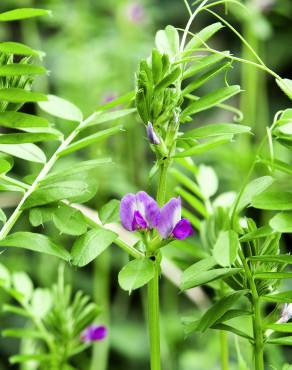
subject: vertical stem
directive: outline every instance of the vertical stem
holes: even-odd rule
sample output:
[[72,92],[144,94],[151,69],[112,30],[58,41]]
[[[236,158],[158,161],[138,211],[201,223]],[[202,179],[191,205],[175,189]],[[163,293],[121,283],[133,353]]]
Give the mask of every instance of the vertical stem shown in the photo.
[[[228,333],[225,331],[221,330],[220,333],[220,353],[221,357],[220,358],[221,366],[221,370],[228,370],[229,368],[229,358],[228,339]],[[221,285],[221,287],[220,292],[222,296],[224,296],[225,286],[224,288],[224,283],[222,280]]]
[[255,344],[254,345],[254,353],[255,369],[258,370],[264,370],[264,358],[263,347],[264,349],[263,339],[262,326],[261,311],[259,297],[257,296],[253,298],[254,313],[253,320],[253,328]]
[[157,201],[159,206],[161,206],[164,204],[166,195],[166,189],[167,173],[169,166],[169,160],[165,158],[159,168],[159,176],[157,194]]
[[[149,334],[150,356],[150,370],[161,370],[160,353],[160,321],[159,298],[159,282],[160,266],[160,262],[156,259],[154,263],[154,276],[152,280],[148,283],[148,295],[147,299],[148,309],[148,326]],[[166,192],[166,188],[167,172],[169,165],[169,160],[165,158],[160,165],[159,172],[159,176],[157,194],[157,201],[160,207],[162,206],[165,200]]]
[[160,330],[159,307],[159,275],[160,265],[156,260],[154,264],[155,269],[154,276],[152,280],[148,284],[148,328],[149,332],[150,352],[150,370],[161,370],[160,357]]
[[[97,320],[101,320],[107,327],[110,323],[110,299],[109,295],[110,283],[110,251],[106,250],[100,257],[95,260],[94,265],[94,297],[95,301],[98,305],[102,307],[102,313]],[[100,342],[95,343],[93,349],[93,353],[91,361],[90,370],[106,370],[108,366],[109,348],[110,350],[109,338],[107,338]]]
[[228,335],[226,331],[221,330],[220,333],[220,343],[221,359],[220,357],[221,363],[221,370],[228,370],[229,366],[229,359],[228,340]]
[[253,326],[254,346],[253,344],[254,360],[255,370],[264,370],[264,347],[262,326],[261,309],[260,305],[260,301],[254,280],[242,250],[239,250],[239,255],[243,265],[248,283],[251,293],[252,297],[253,315]]

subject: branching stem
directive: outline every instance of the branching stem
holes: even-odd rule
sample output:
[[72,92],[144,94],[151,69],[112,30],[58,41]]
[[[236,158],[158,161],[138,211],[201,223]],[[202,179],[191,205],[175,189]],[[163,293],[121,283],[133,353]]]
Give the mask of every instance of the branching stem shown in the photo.
[[44,166],[32,184],[27,190],[24,194],[22,198],[12,214],[2,228],[0,232],[0,240],[4,239],[9,233],[21,215],[23,211],[23,206],[25,202],[32,194],[38,187],[41,181],[45,179],[45,178],[52,168],[58,159],[61,152],[70,145],[70,144],[76,137],[84,125],[90,120],[91,120],[95,113],[90,116],[85,120],[80,122],[79,124],[71,133],[61,144],[49,160]]

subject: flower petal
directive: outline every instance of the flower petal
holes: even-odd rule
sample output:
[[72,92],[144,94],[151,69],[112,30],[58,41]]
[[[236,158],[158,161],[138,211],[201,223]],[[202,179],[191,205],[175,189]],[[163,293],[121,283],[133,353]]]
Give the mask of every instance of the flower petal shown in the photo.
[[81,335],[81,340],[85,342],[99,341],[105,338],[107,334],[107,328],[104,326],[91,325],[85,329]]
[[146,229],[147,227],[147,223],[145,219],[143,217],[139,211],[135,211],[134,216],[134,218],[132,222],[132,230],[142,229]]
[[172,232],[173,235],[176,239],[183,240],[193,234],[193,229],[189,220],[184,218],[183,218],[176,224]]
[[143,217],[147,222],[147,226],[151,229],[156,226],[160,211],[159,207],[156,201],[145,192],[141,191],[136,194],[137,206],[137,207],[139,211]]
[[162,238],[166,239],[171,235],[174,228],[176,224],[180,221],[181,217],[181,202],[180,197],[176,198],[172,198],[169,202],[164,205],[160,211],[160,214],[158,219],[157,226],[158,231],[162,237]]
[[136,208],[136,197],[134,194],[130,193],[124,196],[121,200],[120,207],[120,217],[123,227],[130,231],[134,231],[132,224],[134,219],[134,215]]
[[158,145],[160,144],[160,139],[154,130],[153,126],[151,122],[148,122],[147,129],[147,135],[149,140],[151,144]]

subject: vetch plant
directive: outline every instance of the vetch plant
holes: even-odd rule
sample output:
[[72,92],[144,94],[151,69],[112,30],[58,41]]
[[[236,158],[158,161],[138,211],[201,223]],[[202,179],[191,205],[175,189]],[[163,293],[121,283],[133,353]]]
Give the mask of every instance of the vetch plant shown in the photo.
[[100,308],[95,304],[80,290],[74,295],[70,286],[64,283],[64,265],[59,268],[58,282],[50,289],[40,288],[34,288],[29,276],[23,272],[10,273],[2,264],[0,270],[0,287],[15,301],[11,303],[6,303],[3,307],[4,312],[13,314],[25,319],[25,328],[7,328],[2,331],[3,337],[11,337],[20,338],[22,342],[22,350],[20,354],[11,356],[10,364],[29,364],[34,363],[33,369],[64,370],[73,370],[79,368],[73,365],[72,358],[88,348],[92,342],[102,340],[106,337],[108,331],[105,327],[92,324],[100,312]]

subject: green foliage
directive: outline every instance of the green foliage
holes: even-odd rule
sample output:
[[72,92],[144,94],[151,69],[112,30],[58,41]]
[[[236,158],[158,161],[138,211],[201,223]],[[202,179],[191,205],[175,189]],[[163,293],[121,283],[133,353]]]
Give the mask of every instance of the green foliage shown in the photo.
[[31,343],[29,352],[11,356],[9,360],[11,364],[21,363],[26,364],[32,360],[36,360],[36,368],[60,370],[70,366],[71,358],[77,354],[85,350],[89,345],[81,342],[80,337],[83,330],[96,319],[100,311],[96,304],[92,302],[89,297],[79,290],[76,294],[72,294],[72,288],[64,283],[64,269],[61,265],[59,269],[58,282],[49,289],[45,288],[34,288],[33,283],[25,272],[10,273],[3,265],[0,265],[0,272],[2,269],[0,284],[1,288],[16,301],[13,305],[7,304],[4,307],[4,312],[22,316],[26,318],[25,328],[9,328],[2,331],[3,337],[14,337]]

